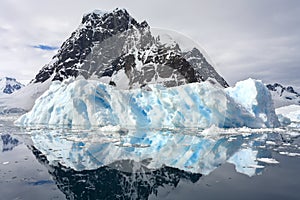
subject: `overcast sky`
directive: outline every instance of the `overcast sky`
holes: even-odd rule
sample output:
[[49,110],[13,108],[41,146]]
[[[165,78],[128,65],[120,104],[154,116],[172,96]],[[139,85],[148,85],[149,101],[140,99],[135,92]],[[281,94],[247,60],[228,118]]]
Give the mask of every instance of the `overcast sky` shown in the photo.
[[23,81],[32,79],[43,66],[48,62],[62,44],[78,26],[84,13],[90,12],[95,9],[106,10],[112,10],[117,7],[126,9],[138,21],[146,20],[151,27],[157,27],[175,30],[193,39],[206,51],[218,72],[232,85],[237,81],[250,77],[263,80],[265,83],[276,82],[300,87],[300,28],[300,1],[296,0],[188,0],[181,1],[165,0],[51,0],[0,0],[0,76],[11,76]]

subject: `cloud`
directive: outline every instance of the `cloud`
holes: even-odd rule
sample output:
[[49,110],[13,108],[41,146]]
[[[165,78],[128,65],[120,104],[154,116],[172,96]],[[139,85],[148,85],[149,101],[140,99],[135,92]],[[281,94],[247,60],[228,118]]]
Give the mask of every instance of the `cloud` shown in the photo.
[[52,46],[51,46],[39,44],[40,45],[34,45],[31,47],[35,48],[47,51],[51,51],[56,50],[60,47]]
[[300,49],[300,0],[291,0],[287,3],[281,0],[254,0],[250,1],[230,0],[226,1],[214,0],[209,1],[203,0],[188,0],[183,2],[170,0],[155,0],[151,1],[129,0],[104,1],[92,0],[87,3],[83,1],[63,0],[47,0],[41,1],[29,0],[23,1],[1,0],[0,25],[0,75],[13,76],[19,79],[32,79],[36,74],[56,53],[56,49],[50,49],[61,45],[79,25],[83,14],[97,9],[112,10],[117,7],[126,8],[131,15],[139,21],[146,20],[150,26],[176,30],[194,39],[204,49],[216,65],[217,71],[221,73],[227,81],[233,84],[237,81],[248,77],[259,78],[266,82],[284,82],[291,85],[299,84],[299,78],[295,75],[300,74],[300,57],[298,53]]

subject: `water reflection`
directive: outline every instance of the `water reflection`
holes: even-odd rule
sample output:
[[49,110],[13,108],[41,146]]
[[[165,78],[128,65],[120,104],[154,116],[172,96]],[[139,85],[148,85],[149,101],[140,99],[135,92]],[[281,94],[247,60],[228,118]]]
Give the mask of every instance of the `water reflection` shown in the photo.
[[[263,163],[259,163],[256,158],[263,157],[271,157],[270,153],[264,149],[258,147],[265,145],[267,135],[261,134],[251,134],[246,136],[240,135],[224,136],[216,138],[211,138],[195,135],[197,134],[183,134],[179,132],[163,131],[155,131],[151,132],[145,131],[130,131],[126,133],[100,132],[69,132],[53,130],[37,131],[31,133],[34,146],[45,155],[50,164],[54,164],[59,163],[64,166],[78,171],[87,170],[93,170],[103,166],[110,166],[119,161],[126,160],[131,160],[150,170],[157,169],[166,166],[177,168],[191,173],[208,174],[222,164],[228,161],[234,164],[239,172],[252,176],[263,168]],[[131,172],[131,168],[124,165],[114,165],[119,170]]]
[[[203,137],[203,133],[196,131],[175,131],[164,130],[156,131],[122,131],[116,132],[63,130],[34,130],[30,131],[32,142],[31,150],[39,161],[48,168],[49,172],[53,177],[59,189],[65,193],[68,199],[146,199],[151,195],[157,195],[158,191],[170,192],[181,180],[192,183],[198,182],[202,175],[207,175],[226,162],[233,164],[237,172],[244,174],[250,177],[261,174],[266,166],[279,163],[272,156],[272,150],[280,151],[282,147],[299,149],[294,143],[299,138],[273,132],[243,133],[239,130],[237,134],[218,134],[214,137]],[[160,186],[165,190],[159,190]]]
[[18,139],[13,137],[9,134],[2,134],[1,136],[0,149],[2,149],[2,152],[14,150],[12,149],[20,144],[20,143]]
[[134,162],[129,160],[114,164],[116,165],[125,165],[133,167],[131,168],[136,168],[134,172],[124,172],[112,167],[104,166],[97,169],[79,171],[63,166],[59,163],[55,165],[49,165],[47,158],[39,151],[33,147],[32,150],[35,155],[40,162],[48,166],[49,172],[53,177],[59,189],[64,192],[68,199],[147,199],[152,194],[157,195],[159,188],[168,186],[171,189],[176,187],[181,179],[193,183],[197,182],[201,176],[200,174],[189,173],[175,168],[167,167],[166,166],[156,170],[149,170]]

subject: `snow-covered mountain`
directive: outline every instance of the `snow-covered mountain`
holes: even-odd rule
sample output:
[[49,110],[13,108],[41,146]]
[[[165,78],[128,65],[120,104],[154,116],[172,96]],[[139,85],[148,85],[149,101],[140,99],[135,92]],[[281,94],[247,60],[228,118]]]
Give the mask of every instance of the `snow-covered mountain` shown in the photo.
[[25,86],[19,82],[14,78],[6,77],[2,78],[0,78],[0,95],[3,94],[10,94],[22,88],[23,87]]
[[209,63],[197,47],[197,45],[192,46],[188,49],[178,43],[182,38],[178,38],[165,41],[160,35],[152,34],[152,30],[148,24],[144,21],[140,23],[130,16],[126,10],[122,9],[116,9],[111,12],[94,11],[83,16],[81,24],[62,45],[58,52],[49,63],[44,66],[30,83],[26,87],[9,98],[5,97],[0,97],[0,112],[5,113],[20,110],[30,110],[34,104],[35,100],[48,89],[52,82],[56,80],[61,81],[68,78],[82,76],[87,79],[95,79],[101,82],[115,86],[119,89],[127,89],[138,88],[157,83],[169,87],[181,85],[194,82],[201,82],[210,79],[214,79],[223,87],[228,87],[227,83],[216,71]]
[[286,87],[280,84],[276,83],[272,84],[270,84],[266,85],[269,90],[271,93],[273,101],[276,108],[284,106],[293,105],[300,105],[300,93],[296,92],[292,86],[288,86]]
[[214,78],[218,83],[224,87],[228,86],[227,82],[223,79],[207,61],[201,52],[195,47],[186,51],[182,51],[178,43],[173,40],[166,42],[161,40],[159,36],[153,36],[150,26],[144,21],[140,23],[130,16],[128,12],[124,9],[117,9],[111,12],[107,12],[95,11],[84,16],[80,25],[72,34],[70,38],[65,41],[50,63],[44,66],[36,76],[32,83],[43,82],[48,79],[63,81],[61,80],[71,77],[83,76],[87,79],[93,78],[118,87],[124,89],[138,88],[149,84],[160,83],[167,87],[177,86],[188,83],[205,81],[209,78]]

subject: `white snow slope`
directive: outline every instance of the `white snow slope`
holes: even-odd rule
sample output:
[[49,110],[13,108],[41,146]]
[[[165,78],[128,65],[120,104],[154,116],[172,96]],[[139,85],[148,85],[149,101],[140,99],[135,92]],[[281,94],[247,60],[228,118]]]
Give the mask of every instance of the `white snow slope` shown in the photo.
[[293,122],[300,122],[300,106],[298,105],[291,105],[282,107],[276,109],[276,113],[279,115],[281,115],[285,117],[290,119]]
[[251,128],[272,127],[280,126],[275,113],[271,96],[268,90],[262,82],[250,79],[240,82],[233,88],[224,89],[209,82],[194,83],[171,88],[166,88],[160,85],[150,85],[147,89],[119,90],[111,86],[92,80],[78,79],[61,82],[53,82],[49,89],[37,100],[32,110],[18,119],[15,124],[27,126],[30,125],[62,125],[71,128],[79,126],[89,128],[110,125],[124,127],[130,127],[138,129],[145,128],[178,128],[189,127],[205,128],[214,125],[225,128],[246,126]]
[[34,104],[36,99],[42,95],[49,87],[51,83],[51,79],[48,80],[42,83],[32,83],[9,95],[4,95],[0,96],[0,113],[6,113],[24,111],[30,111]]

